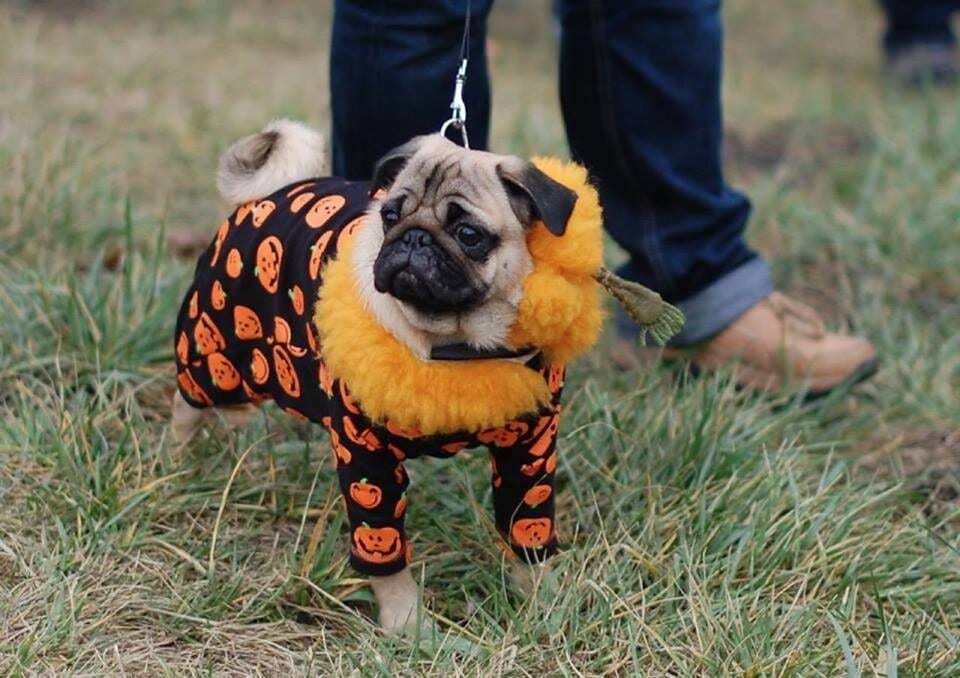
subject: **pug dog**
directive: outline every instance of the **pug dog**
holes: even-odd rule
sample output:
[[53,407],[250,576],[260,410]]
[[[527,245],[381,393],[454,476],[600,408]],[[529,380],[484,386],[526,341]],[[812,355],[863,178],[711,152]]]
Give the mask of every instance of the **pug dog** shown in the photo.
[[557,549],[553,484],[564,365],[550,364],[536,345],[519,345],[515,329],[527,279],[536,266],[529,245],[532,228],[545,229],[540,237],[562,239],[578,194],[522,158],[462,148],[438,134],[418,137],[386,154],[373,169],[370,183],[325,177],[322,136],[302,124],[283,119],[236,143],[221,158],[217,182],[222,195],[237,208],[224,220],[207,250],[202,254],[178,315],[175,336],[178,387],[172,407],[172,435],[179,449],[187,444],[201,424],[218,418],[231,426],[241,426],[260,403],[272,400],[291,415],[323,425],[329,432],[333,457],[350,522],[350,562],[360,573],[370,576],[383,628],[394,633],[415,626],[421,601],[409,567],[411,548],[403,527],[409,481],[402,462],[420,456],[448,457],[470,447],[490,449],[496,523],[508,553],[522,563],[540,564]]

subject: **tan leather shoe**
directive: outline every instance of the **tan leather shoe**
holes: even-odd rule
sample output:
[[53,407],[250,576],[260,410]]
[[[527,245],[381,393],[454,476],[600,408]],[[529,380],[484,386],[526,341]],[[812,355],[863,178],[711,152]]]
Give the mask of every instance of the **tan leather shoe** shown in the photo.
[[[702,344],[684,349],[668,348],[661,350],[664,360],[688,360],[696,370],[732,369],[738,383],[745,387],[778,393],[806,389],[809,397],[823,395],[836,387],[860,381],[874,374],[877,364],[876,350],[868,341],[859,338],[827,332],[821,319],[813,309],[780,293],[775,292],[747,312],[719,334]],[[628,367],[624,344],[614,349],[613,358],[621,367]],[[642,354],[636,358],[637,363],[643,362]]]

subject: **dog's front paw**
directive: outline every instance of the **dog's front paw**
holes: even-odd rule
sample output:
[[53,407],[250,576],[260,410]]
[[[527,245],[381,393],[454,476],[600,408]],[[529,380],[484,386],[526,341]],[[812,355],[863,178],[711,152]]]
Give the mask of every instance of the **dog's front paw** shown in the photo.
[[392,635],[408,635],[419,630],[429,630],[433,628],[433,623],[426,615],[419,589],[410,572],[409,567],[395,574],[381,577],[372,577],[371,582],[379,607],[379,622],[384,631]]
[[526,598],[531,598],[536,594],[542,597],[545,593],[549,597],[550,593],[555,591],[556,583],[549,564],[529,564],[518,560],[509,564],[507,572],[514,587]]

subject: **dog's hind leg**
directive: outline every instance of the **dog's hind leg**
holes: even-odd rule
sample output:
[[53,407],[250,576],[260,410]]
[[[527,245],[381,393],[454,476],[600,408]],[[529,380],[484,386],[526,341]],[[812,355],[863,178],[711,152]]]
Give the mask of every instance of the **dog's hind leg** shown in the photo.
[[241,428],[247,425],[251,420],[258,410],[256,406],[249,403],[235,405],[219,406],[212,410],[213,415],[225,424],[228,428]]
[[205,411],[192,406],[183,397],[177,389],[173,395],[171,412],[170,428],[175,454],[179,454],[193,438],[206,415]]

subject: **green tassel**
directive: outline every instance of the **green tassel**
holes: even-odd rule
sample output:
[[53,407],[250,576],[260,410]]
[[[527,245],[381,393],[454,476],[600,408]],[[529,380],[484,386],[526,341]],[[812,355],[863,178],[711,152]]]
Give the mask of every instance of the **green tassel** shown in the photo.
[[684,317],[681,311],[663,300],[659,294],[640,284],[623,279],[605,268],[601,268],[594,277],[621,305],[632,320],[639,326],[641,331],[640,340],[642,341],[647,331],[656,343],[663,345],[683,327]]

